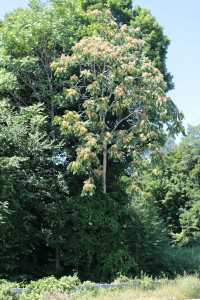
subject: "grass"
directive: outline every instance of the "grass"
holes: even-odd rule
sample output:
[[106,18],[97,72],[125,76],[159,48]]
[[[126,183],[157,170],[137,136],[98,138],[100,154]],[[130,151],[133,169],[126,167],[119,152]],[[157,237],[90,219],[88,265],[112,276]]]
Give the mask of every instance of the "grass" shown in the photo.
[[179,277],[174,281],[169,281],[157,286],[155,285],[148,285],[137,287],[127,288],[105,289],[99,290],[95,289],[91,290],[77,291],[71,294],[63,293],[65,294],[58,293],[50,294],[46,294],[42,296],[39,300],[112,300],[140,300],[144,299],[153,300],[159,299],[170,300],[176,300],[195,299],[200,298],[200,281],[197,277],[193,276],[187,276],[183,277]]

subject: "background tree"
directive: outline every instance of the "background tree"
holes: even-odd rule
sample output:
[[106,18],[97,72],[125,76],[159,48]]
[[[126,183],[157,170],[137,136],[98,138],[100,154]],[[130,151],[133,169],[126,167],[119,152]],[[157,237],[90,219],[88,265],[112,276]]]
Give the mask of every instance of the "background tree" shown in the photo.
[[170,42],[169,38],[165,35],[163,31],[163,27],[159,24],[155,17],[151,15],[150,9],[143,9],[138,6],[134,8],[132,20],[130,24],[134,27],[140,27],[141,33],[141,38],[146,41],[146,56],[152,61],[154,66],[159,69],[162,74],[167,85],[166,88],[166,92],[173,89],[174,85],[172,80],[172,76],[167,70],[166,62],[168,46],[169,46]]
[[200,245],[200,221],[199,217],[200,209],[200,125],[194,127],[190,126],[188,129],[187,136],[185,137],[177,150],[182,153],[180,164],[181,171],[185,174],[185,190],[187,199],[186,200],[184,208],[180,210],[180,218],[181,232],[175,236],[178,242],[184,245]]
[[176,144],[166,155],[166,159],[160,168],[161,172],[159,176],[151,182],[150,187],[156,207],[159,207],[161,214],[176,241],[183,245],[193,245],[199,243],[199,216],[198,218],[199,210],[199,130],[199,126],[188,128],[188,134],[177,147]]
[[126,1],[119,0],[115,1],[111,0],[98,1],[88,0],[79,0],[79,2],[84,11],[95,10],[93,9],[105,10],[107,9],[111,11],[112,15],[119,24],[125,24],[130,25],[136,28],[139,27],[140,29],[140,38],[146,41],[146,56],[153,62],[154,66],[158,68],[163,75],[164,79],[167,84],[166,91],[168,91],[174,88],[174,84],[172,80],[172,76],[167,70],[166,61],[166,57],[168,48],[170,41],[168,37],[163,33],[163,28],[156,19],[151,13],[149,9],[143,9],[138,6],[134,7],[134,2],[128,0]]
[[[1,249],[0,253],[1,267],[1,272],[14,275],[18,272],[25,273],[31,273],[36,275],[41,265],[48,264],[49,260],[55,261],[54,254],[56,248],[52,246],[47,248],[48,244],[42,234],[47,225],[44,216],[50,202],[52,207],[57,200],[62,199],[67,202],[67,183],[64,174],[60,174],[59,169],[59,165],[52,174],[51,166],[54,162],[49,154],[52,150],[53,146],[46,133],[45,127],[47,126],[46,118],[43,114],[41,105],[28,106],[17,111],[16,108],[11,108],[7,101],[1,101],[0,112],[1,119],[0,128],[0,135],[1,171],[1,180],[0,201],[4,203],[6,202],[7,208],[3,215],[3,222],[0,227],[1,235]],[[51,230],[55,240],[58,239],[57,234]],[[51,222],[51,217],[48,221]]]
[[120,23],[129,25],[132,18],[132,1],[128,0],[123,1],[121,0],[115,0],[117,1],[111,0],[107,1],[107,0],[102,1],[102,0],[81,0],[77,1],[79,2],[84,11],[94,10],[97,9],[102,11],[103,10],[110,10],[113,16],[119,24]]
[[[32,104],[43,105],[43,112],[45,116],[46,124],[44,128],[44,134],[49,135],[52,143],[51,150],[44,152],[47,156],[44,159],[45,163],[40,162],[34,157],[33,161],[37,162],[40,166],[40,171],[44,176],[43,185],[38,195],[37,209],[34,212],[38,209],[43,217],[44,209],[41,213],[41,209],[45,208],[45,201],[52,202],[52,206],[55,205],[57,196],[59,190],[60,194],[59,198],[64,198],[64,203],[66,200],[65,187],[61,183],[66,174],[66,168],[63,160],[58,162],[56,157],[60,156],[60,152],[65,153],[59,143],[59,134],[55,130],[53,123],[55,112],[60,111],[56,97],[56,92],[60,89],[59,82],[55,85],[53,73],[50,67],[50,63],[64,51],[69,51],[74,41],[80,37],[81,33],[81,23],[84,18],[84,13],[75,4],[70,1],[58,1],[52,2],[51,6],[42,4],[40,1],[30,1],[30,7],[27,9],[19,9],[7,15],[2,25],[0,32],[1,56],[0,62],[1,66],[1,86],[0,93],[1,97],[6,97],[15,108],[25,108]],[[22,148],[14,139],[12,144],[17,146],[19,155],[24,155],[22,150],[26,147],[26,140],[22,138],[21,142]],[[35,168],[37,164],[29,165],[29,172],[35,174]],[[29,199],[34,200],[34,187],[32,190],[32,195],[28,187],[29,193]],[[32,184],[38,185],[38,179],[32,176]],[[52,189],[54,189],[55,194],[48,191],[50,182],[47,181],[50,180]],[[25,201],[27,195],[23,195],[21,201]],[[58,201],[56,205],[62,206],[62,201]],[[27,178],[31,178],[31,174],[27,174]],[[39,227],[44,225],[39,221]],[[24,189],[28,188],[24,182]],[[54,241],[58,238],[54,234]],[[58,254],[56,254],[58,267]],[[48,194],[47,199],[43,194]],[[24,169],[28,166],[24,163]],[[19,180],[23,180],[18,175]],[[54,250],[58,253],[58,249]],[[26,155],[31,155],[31,152]]]

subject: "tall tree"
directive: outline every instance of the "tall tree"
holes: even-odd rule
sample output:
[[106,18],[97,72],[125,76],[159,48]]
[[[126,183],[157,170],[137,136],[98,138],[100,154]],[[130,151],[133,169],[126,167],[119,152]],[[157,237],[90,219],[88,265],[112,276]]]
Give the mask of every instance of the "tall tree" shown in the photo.
[[109,17],[111,13],[107,12],[107,24],[105,24],[105,12],[102,16],[101,11],[92,11],[96,18],[100,17],[100,21],[104,20],[104,26],[100,25],[101,29],[99,35],[83,39],[73,47],[73,52],[71,56],[62,55],[60,61],[52,63],[52,67],[55,71],[59,79],[62,78],[66,85],[63,92],[66,98],[66,108],[70,107],[62,118],[57,116],[56,120],[61,126],[62,132],[67,136],[69,143],[74,149],[75,159],[69,164],[68,169],[75,173],[80,172],[88,175],[83,188],[83,194],[87,192],[92,193],[95,187],[94,182],[94,176],[103,174],[103,192],[106,193],[107,189],[106,175],[107,171],[107,161],[125,161],[136,154],[143,153],[148,149],[156,151],[159,145],[166,139],[163,128],[165,123],[170,134],[176,133],[180,130],[182,116],[171,99],[165,97],[165,84],[162,74],[156,69],[148,58],[144,56],[144,41],[137,38],[139,29],[130,28],[126,25],[120,26]]
[[[0,75],[1,81],[0,96],[8,99],[9,103],[13,105],[15,109],[28,107],[32,104],[43,105],[43,112],[46,118],[45,134],[48,134],[52,142],[51,150],[46,153],[44,160],[47,164],[40,163],[40,170],[44,176],[44,180],[42,190],[48,189],[47,178],[51,178],[51,186],[55,193],[49,193],[50,197],[45,198],[43,192],[39,192],[41,199],[41,203],[36,201],[38,209],[41,210],[41,204],[44,198],[44,209],[46,200],[52,201],[52,207],[55,203],[55,199],[60,197],[67,201],[65,191],[61,192],[64,186],[61,184],[62,178],[65,178],[66,168],[63,159],[62,163],[56,159],[60,154],[62,148],[62,152],[66,151],[59,144],[59,135],[54,126],[54,117],[58,110],[63,110],[59,106],[57,101],[56,94],[60,89],[59,83],[55,82],[52,69],[50,67],[52,60],[57,58],[64,51],[69,51],[74,42],[80,38],[83,24],[84,12],[71,1],[52,1],[52,5],[45,5],[40,1],[30,1],[30,6],[26,9],[18,9],[11,13],[7,14],[0,30],[1,59],[0,60],[1,70]],[[33,181],[37,186],[37,180],[35,176],[34,164],[30,164],[29,175],[33,173]],[[58,254],[56,254],[56,265],[59,265]],[[21,155],[23,156],[22,148],[17,146]],[[29,199],[37,196],[29,193]],[[25,139],[22,139],[23,147],[25,147]],[[57,200],[58,202],[62,208],[62,201]],[[21,200],[22,202],[26,200],[24,195]],[[56,240],[56,234],[54,234],[54,240]],[[32,160],[36,162],[36,157]],[[54,251],[58,253],[58,248]],[[12,144],[15,145],[14,139]],[[56,192],[59,191],[60,195]]]

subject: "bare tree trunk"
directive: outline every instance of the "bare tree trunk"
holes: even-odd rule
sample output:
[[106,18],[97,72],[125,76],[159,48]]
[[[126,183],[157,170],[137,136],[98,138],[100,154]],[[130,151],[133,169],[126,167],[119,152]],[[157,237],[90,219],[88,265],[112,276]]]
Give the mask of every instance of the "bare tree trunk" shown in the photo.
[[107,190],[107,184],[106,180],[107,170],[107,145],[106,141],[104,141],[103,146],[103,193],[106,194]]
[[53,140],[55,140],[55,136],[54,125],[54,119],[55,115],[54,108],[54,103],[52,98],[51,101],[51,122],[52,132],[52,136]]

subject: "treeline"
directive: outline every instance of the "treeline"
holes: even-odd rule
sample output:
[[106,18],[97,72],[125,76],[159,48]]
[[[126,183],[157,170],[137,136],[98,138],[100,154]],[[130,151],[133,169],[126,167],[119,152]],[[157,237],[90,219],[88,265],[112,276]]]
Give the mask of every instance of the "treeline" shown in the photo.
[[[170,273],[183,272],[181,268],[174,269],[172,245],[199,246],[199,171],[199,140],[199,126],[191,128],[181,144],[167,149],[165,143],[183,129],[181,123],[183,116],[171,100],[166,97],[166,92],[173,88],[172,76],[167,70],[165,62],[169,40],[164,34],[162,28],[147,9],[132,8],[131,1],[88,1],[52,0],[45,4],[32,0],[27,9],[18,9],[6,15],[0,26],[0,212],[0,276],[4,278],[27,276],[38,278],[43,276],[77,274],[81,280],[104,281],[113,279],[120,273],[133,276],[145,272],[155,275],[162,272]],[[189,271],[196,272],[192,265]]]

